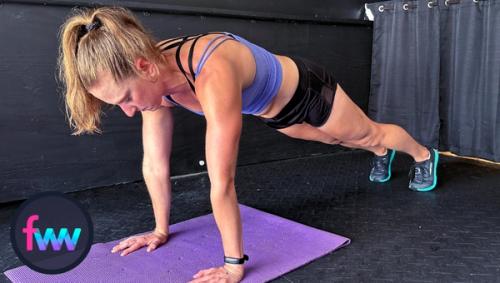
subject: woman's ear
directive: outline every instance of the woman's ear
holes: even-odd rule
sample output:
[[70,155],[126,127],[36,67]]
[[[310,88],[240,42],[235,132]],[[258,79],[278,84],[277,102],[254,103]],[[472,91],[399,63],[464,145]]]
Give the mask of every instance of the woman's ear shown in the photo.
[[138,71],[139,75],[151,81],[156,82],[154,81],[158,80],[159,72],[158,65],[142,57],[140,57],[136,59],[134,64],[137,71]]

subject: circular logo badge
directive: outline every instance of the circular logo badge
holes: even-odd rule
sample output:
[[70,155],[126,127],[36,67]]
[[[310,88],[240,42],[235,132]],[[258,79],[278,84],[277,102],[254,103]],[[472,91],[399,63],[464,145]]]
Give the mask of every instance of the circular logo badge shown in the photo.
[[35,195],[23,202],[17,210],[11,224],[11,243],[19,259],[30,268],[40,273],[53,274],[61,273],[71,270],[84,260],[90,249],[93,239],[93,226],[89,215],[80,203],[59,192],[46,192]]

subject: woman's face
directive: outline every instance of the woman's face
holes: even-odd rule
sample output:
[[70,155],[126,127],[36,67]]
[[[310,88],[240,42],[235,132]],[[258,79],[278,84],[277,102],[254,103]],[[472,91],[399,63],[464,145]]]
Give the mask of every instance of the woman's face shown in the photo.
[[128,117],[133,117],[136,111],[153,111],[157,109],[161,106],[162,100],[163,89],[161,81],[153,79],[147,76],[139,76],[135,75],[118,83],[115,82],[110,72],[102,72],[100,75],[98,80],[88,91],[94,96],[107,104],[118,105]]

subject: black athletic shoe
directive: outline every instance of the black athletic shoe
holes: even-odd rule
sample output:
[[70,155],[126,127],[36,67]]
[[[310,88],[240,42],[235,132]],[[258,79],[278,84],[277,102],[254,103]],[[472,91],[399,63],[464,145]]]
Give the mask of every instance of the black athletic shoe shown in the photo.
[[410,171],[409,178],[410,176],[409,188],[410,190],[423,192],[428,191],[434,189],[437,183],[437,167],[439,159],[439,152],[435,149],[429,148],[430,154],[430,159],[420,162],[416,162],[412,167]]
[[391,177],[391,167],[396,151],[389,148],[384,156],[379,156],[375,155],[372,160],[372,167],[369,178],[373,182],[384,182],[388,181]]

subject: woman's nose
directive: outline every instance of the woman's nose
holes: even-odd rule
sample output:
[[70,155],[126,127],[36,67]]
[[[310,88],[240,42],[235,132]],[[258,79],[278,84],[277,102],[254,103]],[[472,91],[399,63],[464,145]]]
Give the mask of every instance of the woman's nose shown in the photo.
[[120,107],[125,114],[129,117],[133,117],[136,111],[136,108],[132,106],[120,105]]

